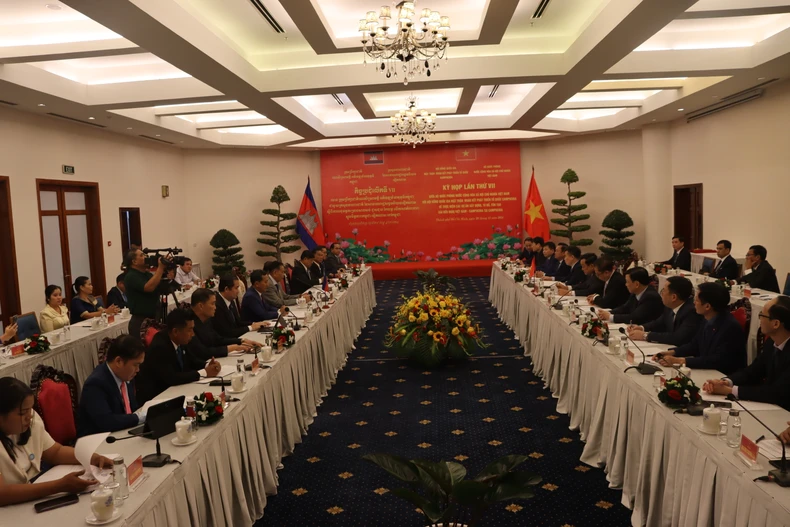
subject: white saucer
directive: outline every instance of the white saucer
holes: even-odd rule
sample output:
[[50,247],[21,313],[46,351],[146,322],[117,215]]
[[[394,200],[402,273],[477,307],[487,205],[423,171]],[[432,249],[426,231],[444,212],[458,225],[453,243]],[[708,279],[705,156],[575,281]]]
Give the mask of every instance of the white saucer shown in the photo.
[[699,426],[698,424],[697,430],[702,433],[708,435],[718,435],[718,431],[716,432],[710,432],[704,429],[702,424],[700,424]]
[[111,518],[108,520],[101,521],[96,519],[92,511],[85,519],[86,523],[90,525],[105,525],[113,522],[121,518],[122,514],[120,510],[115,509]]
[[260,359],[260,362],[263,363],[271,363],[277,360],[276,359],[275,357],[271,357],[273,358],[267,361],[267,360]]
[[192,444],[196,442],[197,441],[197,437],[195,434],[192,439],[184,443],[180,442],[177,436],[171,439],[171,443],[175,446],[187,446]]
[[245,383],[245,387],[241,390],[239,391],[235,391],[231,388],[227,388],[226,391],[227,393],[234,394],[240,394],[245,392],[248,391],[249,388],[248,388]]

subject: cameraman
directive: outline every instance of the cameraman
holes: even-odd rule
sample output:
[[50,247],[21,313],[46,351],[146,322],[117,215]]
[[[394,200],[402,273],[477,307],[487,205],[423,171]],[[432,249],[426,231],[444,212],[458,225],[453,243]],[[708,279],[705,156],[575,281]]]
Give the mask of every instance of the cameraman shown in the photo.
[[128,307],[132,316],[129,325],[129,334],[139,339],[141,326],[146,318],[156,319],[160,296],[158,290],[166,269],[166,264],[163,258],[159,258],[156,272],[151,274],[146,265],[146,256],[142,250],[138,249],[133,251],[129,251],[124,262],[127,271],[124,280]]

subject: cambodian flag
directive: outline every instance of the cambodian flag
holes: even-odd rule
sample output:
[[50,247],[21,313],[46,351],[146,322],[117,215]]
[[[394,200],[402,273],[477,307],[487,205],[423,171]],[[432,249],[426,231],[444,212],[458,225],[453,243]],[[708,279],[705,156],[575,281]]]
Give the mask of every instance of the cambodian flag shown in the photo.
[[308,181],[298,214],[297,218],[296,231],[300,236],[301,240],[309,250],[314,250],[325,243],[325,238],[316,206],[311,190],[309,176]]

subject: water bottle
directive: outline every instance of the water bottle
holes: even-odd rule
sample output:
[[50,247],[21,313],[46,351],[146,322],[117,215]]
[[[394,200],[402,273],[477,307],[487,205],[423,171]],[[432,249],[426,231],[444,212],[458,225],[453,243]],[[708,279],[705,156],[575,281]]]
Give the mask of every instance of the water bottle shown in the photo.
[[741,419],[739,415],[739,410],[734,409],[730,409],[726,439],[727,445],[732,448],[739,448],[741,441]]
[[245,364],[244,363],[244,359],[242,358],[238,358],[236,362],[236,371],[237,373],[241,373],[243,375],[245,370],[244,369]]
[[129,497],[129,492],[127,472],[127,467],[125,466],[123,457],[116,457],[113,462],[113,478],[115,482],[120,484],[119,492],[119,496],[121,499],[125,499]]

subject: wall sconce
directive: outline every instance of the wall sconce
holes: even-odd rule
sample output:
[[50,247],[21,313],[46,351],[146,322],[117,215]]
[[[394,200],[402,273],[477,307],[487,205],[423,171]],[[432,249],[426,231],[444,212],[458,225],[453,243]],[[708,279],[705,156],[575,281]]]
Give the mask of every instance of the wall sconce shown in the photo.
[[169,197],[169,186],[167,185],[162,185],[161,190],[163,199]]

